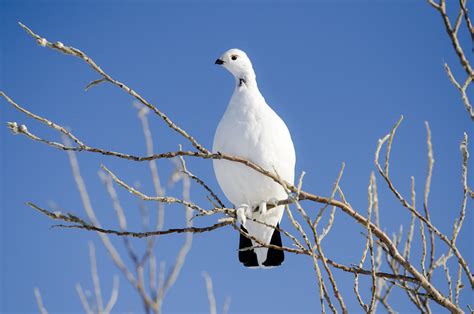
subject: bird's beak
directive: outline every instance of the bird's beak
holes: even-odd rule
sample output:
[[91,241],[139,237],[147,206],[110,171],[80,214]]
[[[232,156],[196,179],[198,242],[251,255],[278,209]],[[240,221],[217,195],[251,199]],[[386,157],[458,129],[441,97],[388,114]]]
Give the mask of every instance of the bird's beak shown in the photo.
[[215,64],[221,65],[224,64],[224,61],[220,59],[217,59],[215,62]]

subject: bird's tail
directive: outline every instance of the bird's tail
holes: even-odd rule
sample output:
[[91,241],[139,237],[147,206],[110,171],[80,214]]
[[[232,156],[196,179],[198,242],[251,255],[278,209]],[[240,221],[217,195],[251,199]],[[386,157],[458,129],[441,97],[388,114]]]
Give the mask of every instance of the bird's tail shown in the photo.
[[[254,246],[254,245],[250,239],[241,234],[240,233],[239,250],[239,260],[244,266],[249,267],[272,267],[279,266],[283,263],[284,259],[284,252],[281,250],[270,248],[262,248],[248,249]],[[277,246],[282,247],[282,242],[280,232],[276,229],[274,229],[270,242],[270,244]],[[247,230],[241,225],[241,230],[247,233]],[[257,254],[254,250],[261,250]],[[261,257],[260,255],[265,254],[266,252],[266,256]],[[277,224],[277,228],[279,228],[279,224]]]

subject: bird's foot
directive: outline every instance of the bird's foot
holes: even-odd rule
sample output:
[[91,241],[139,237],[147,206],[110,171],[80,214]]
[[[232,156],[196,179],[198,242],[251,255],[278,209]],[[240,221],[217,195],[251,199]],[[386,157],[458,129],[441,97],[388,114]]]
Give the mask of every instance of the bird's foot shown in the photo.
[[248,216],[251,212],[251,208],[249,205],[245,204],[240,204],[236,210],[236,214],[237,220],[238,221],[245,227],[245,225],[247,218],[247,214]]
[[[261,202],[259,206],[259,210],[261,215],[264,215],[268,213],[268,210],[270,210],[277,206],[279,201],[277,198],[272,198],[269,201],[265,202]],[[271,208],[268,208],[269,207]]]
[[271,198],[267,203],[267,205],[271,205],[273,207],[277,207],[278,205],[279,199],[275,198]]

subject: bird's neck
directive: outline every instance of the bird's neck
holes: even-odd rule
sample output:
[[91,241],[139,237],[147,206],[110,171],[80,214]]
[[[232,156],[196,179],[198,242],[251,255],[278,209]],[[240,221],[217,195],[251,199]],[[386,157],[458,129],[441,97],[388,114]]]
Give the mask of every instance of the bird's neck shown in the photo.
[[250,90],[257,91],[258,93],[258,88],[256,80],[256,77],[254,73],[251,73],[247,74],[235,76],[236,91],[239,90]]
[[229,107],[233,110],[248,112],[258,108],[263,104],[265,104],[265,100],[259,90],[255,78],[242,81],[236,78],[236,84],[233,95],[230,102]]

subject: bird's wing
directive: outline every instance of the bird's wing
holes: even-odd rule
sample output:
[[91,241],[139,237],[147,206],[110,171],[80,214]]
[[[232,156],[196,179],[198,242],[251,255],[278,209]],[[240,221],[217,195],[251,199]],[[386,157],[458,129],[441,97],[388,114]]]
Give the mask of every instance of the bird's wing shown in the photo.
[[257,163],[266,169],[272,172],[276,171],[280,177],[292,184],[294,180],[294,171],[296,159],[294,145],[288,128],[282,119],[267,105],[265,109],[261,114],[262,126],[258,141],[262,150],[257,150],[251,157]]

